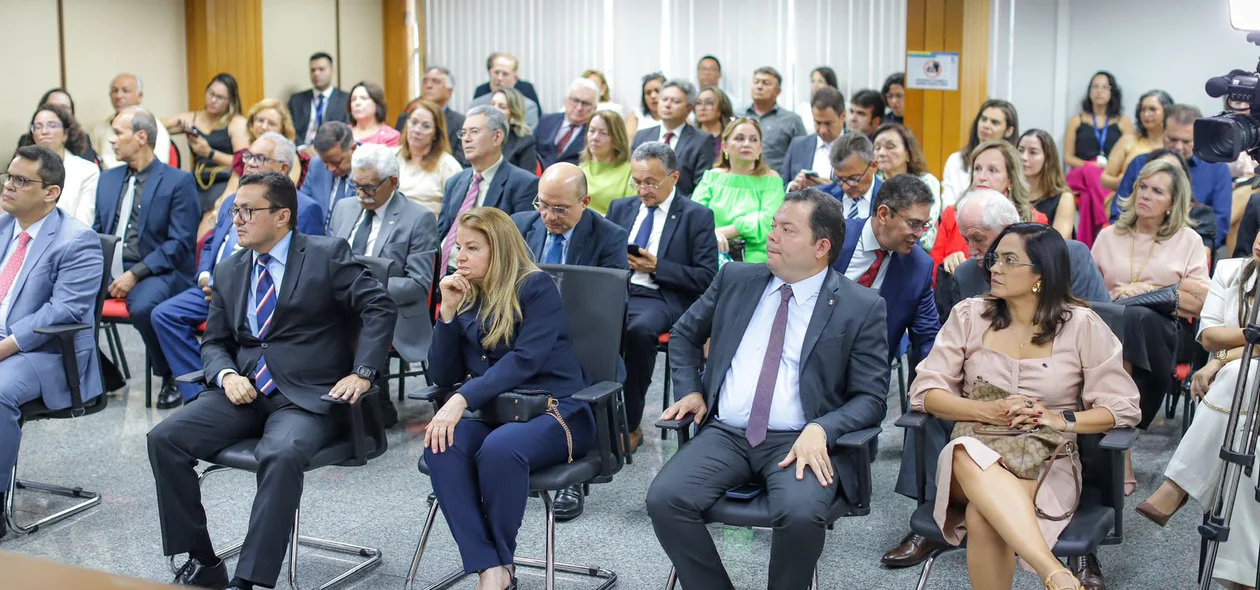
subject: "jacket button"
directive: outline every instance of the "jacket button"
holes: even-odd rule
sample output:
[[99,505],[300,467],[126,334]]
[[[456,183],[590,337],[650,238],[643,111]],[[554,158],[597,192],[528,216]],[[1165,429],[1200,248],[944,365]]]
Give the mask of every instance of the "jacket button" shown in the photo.
[[268,348],[268,344],[266,343],[261,343],[261,348],[266,349]]
[[488,357],[484,355],[480,357],[483,362],[489,360],[486,358]]

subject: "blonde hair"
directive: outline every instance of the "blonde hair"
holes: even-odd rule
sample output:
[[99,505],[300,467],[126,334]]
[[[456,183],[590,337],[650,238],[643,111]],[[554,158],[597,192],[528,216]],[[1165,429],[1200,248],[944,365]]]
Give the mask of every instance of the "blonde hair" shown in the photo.
[[[620,115],[614,111],[608,110],[596,111],[594,117],[600,118],[609,131],[612,147],[614,164],[621,164],[628,161],[631,153],[630,146],[624,122]],[[589,140],[582,151],[580,157],[582,163],[594,161],[594,155],[591,149]],[[590,132],[589,122],[586,131]]]
[[533,262],[520,232],[506,213],[494,207],[476,207],[463,214],[459,219],[458,226],[479,232],[485,237],[489,251],[489,264],[486,275],[479,284],[473,283],[458,307],[458,313],[463,313],[480,304],[478,315],[484,334],[481,343],[484,348],[495,348],[501,344],[510,345],[514,335],[515,325],[523,318],[518,291],[528,276],[541,271]]
[[515,133],[518,137],[523,137],[532,133],[531,129],[527,122],[526,113],[525,100],[522,93],[513,88],[505,88],[492,92],[491,97],[495,94],[501,94],[504,96],[509,108],[510,117],[508,119],[508,125],[511,131]]
[[584,71],[581,75],[582,78],[588,78],[593,76],[599,79],[599,86],[603,86],[599,91],[598,100],[601,102],[610,102],[610,92],[606,77],[602,71],[594,69],[589,69]]
[[425,100],[421,100],[415,103],[414,108],[408,112],[401,139],[398,156],[402,163],[408,163],[412,156],[407,137],[410,131],[412,114],[421,109],[428,111],[434,120],[434,137],[430,145],[430,149],[421,161],[421,169],[428,172],[435,171],[442,155],[451,151],[451,147],[448,138],[445,119],[442,109],[432,102]]
[[281,128],[279,133],[291,141],[295,140],[296,132],[291,115],[284,103],[277,99],[271,98],[264,98],[250,108],[247,115],[247,133],[251,144],[259,138],[255,135],[252,127],[255,116],[266,110],[275,110],[279,113],[281,120]]
[[[973,168],[975,160],[980,154],[990,150],[998,150],[1002,156],[1010,185],[1009,192],[1007,196],[1015,206],[1022,222],[1034,222],[1033,210],[1029,201],[1029,187],[1023,173],[1021,157],[1015,147],[1005,139],[986,141],[978,145],[971,153],[969,159]],[[969,169],[969,177],[975,176]]]
[[[723,148],[724,148],[730,137],[738,126],[744,124],[751,124],[756,130],[759,140],[763,140],[764,136],[759,122],[749,117],[740,117],[728,122],[721,136]],[[762,176],[770,173],[770,169],[765,160],[762,153],[754,163],[753,176]],[[731,169],[731,162],[726,153],[725,149],[722,149],[714,163],[715,168]]]
[[1172,206],[1155,235],[1155,240],[1161,242],[1177,234],[1182,228],[1195,226],[1189,215],[1192,204],[1192,195],[1190,182],[1180,165],[1160,159],[1156,159],[1145,164],[1139,173],[1134,185],[1134,193],[1124,200],[1121,213],[1115,225],[1118,232],[1129,234],[1136,231],[1137,216],[1136,207],[1136,196],[1137,188],[1142,182],[1156,174],[1165,173],[1171,177],[1171,194]]

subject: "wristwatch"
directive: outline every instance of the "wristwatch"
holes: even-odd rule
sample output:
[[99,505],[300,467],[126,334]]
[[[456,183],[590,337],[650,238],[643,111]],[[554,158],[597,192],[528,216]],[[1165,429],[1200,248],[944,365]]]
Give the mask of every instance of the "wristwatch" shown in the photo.
[[365,365],[360,365],[354,369],[354,374],[370,382],[375,382],[378,376],[378,371]]
[[1073,411],[1066,410],[1061,412],[1061,416],[1065,419],[1065,432],[1074,432],[1076,425],[1076,418]]
[[1228,350],[1220,350],[1213,354],[1213,358],[1223,364],[1227,362],[1228,356]]

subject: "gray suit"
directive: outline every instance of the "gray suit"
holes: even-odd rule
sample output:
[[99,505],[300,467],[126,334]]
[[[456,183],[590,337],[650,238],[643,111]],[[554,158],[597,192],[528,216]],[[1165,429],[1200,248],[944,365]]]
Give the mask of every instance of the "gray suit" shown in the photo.
[[[434,256],[439,247],[436,217],[429,210],[409,200],[401,192],[396,192],[381,211],[382,225],[372,249],[364,255],[394,260],[404,271],[403,276],[388,277],[387,291],[399,310],[393,341],[394,348],[405,361],[416,364],[426,358],[432,335],[432,323],[428,315],[428,299],[433,280]],[[329,235],[349,240],[361,216],[362,208],[356,199],[341,199],[334,208]]]
[[[798,481],[793,470],[777,466],[801,433],[790,431],[770,431],[762,444],[750,448],[743,429],[731,427],[713,418],[727,372],[742,341],[767,336],[746,331],[772,275],[765,264],[726,263],[708,289],[675,324],[670,334],[670,355],[675,394],[679,399],[697,391],[704,395],[710,414],[695,438],[664,465],[648,492],[647,507],[659,541],[678,571],[679,579],[685,588],[732,588],[731,582],[720,566],[721,560],[700,515],[732,488],[756,480],[764,480],[771,510],[776,514],[769,570],[769,588],[806,589],[824,544],[826,515],[833,501],[857,498],[858,456],[834,452],[831,457],[841,497],[834,486],[822,487],[812,474]],[[799,396],[806,421],[823,427],[830,442],[844,434],[876,426],[884,419],[890,370],[885,302],[875,291],[861,287],[828,268],[801,344],[799,371]],[[706,340],[712,340],[707,362],[702,351]]]
[[[21,433],[18,424],[21,404],[40,399],[49,409],[63,409],[72,405],[58,340],[46,335],[36,334],[35,329],[61,324],[94,324],[97,298],[101,287],[104,268],[100,239],[91,228],[55,207],[45,218],[36,236],[29,242],[21,270],[9,290],[10,302],[5,321],[0,326],[0,338],[12,336],[22,351],[0,361],[0,490],[7,490],[13,467],[16,463]],[[87,400],[102,394],[102,387],[94,330],[78,331],[74,339],[82,400]],[[12,238],[21,230],[13,217],[4,214],[0,219],[0,261],[20,244]]]

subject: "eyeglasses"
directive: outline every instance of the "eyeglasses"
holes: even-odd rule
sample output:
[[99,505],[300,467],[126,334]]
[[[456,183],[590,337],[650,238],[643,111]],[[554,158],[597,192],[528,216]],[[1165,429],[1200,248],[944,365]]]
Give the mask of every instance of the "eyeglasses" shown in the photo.
[[989,253],[985,255],[984,262],[986,270],[991,270],[998,266],[1002,266],[1011,269],[1020,266],[1035,268],[1036,264],[1022,262],[1017,259],[1014,254],[1010,254],[1000,257],[995,253]]
[[381,186],[382,186],[393,177],[387,177],[379,182],[375,185],[370,187],[357,185],[352,180],[349,184],[349,189],[370,198],[374,197]]
[[243,221],[247,223],[251,221],[255,212],[262,211],[272,211],[280,209],[282,208],[274,206],[253,208],[247,207],[234,206],[228,210],[230,218],[234,219],[238,217]]
[[456,134],[458,138],[462,139],[466,137],[466,136],[474,140],[482,134],[488,131],[482,128],[471,128],[469,129],[460,129]]
[[596,105],[594,102],[583,100],[573,96],[568,96],[567,100],[579,107],[586,109],[593,109]]
[[31,183],[38,183],[42,186],[47,186],[52,183],[7,173],[0,173],[0,186],[9,184],[11,183],[16,189],[20,190],[25,189]]
[[52,121],[45,123],[36,123],[31,125],[29,129],[32,133],[40,132],[45,130],[52,132],[63,128],[64,127],[62,123],[58,121]]
[[642,182],[632,179],[632,182],[637,189],[655,190],[665,184],[669,180],[669,176],[658,181],[644,181]]
[[569,213],[572,209],[570,206],[551,206],[541,202],[539,199],[534,199],[533,206],[541,215],[545,215],[549,213],[562,217]]
[[248,151],[242,152],[242,160],[247,163],[254,164],[261,166],[265,166],[269,163],[277,160],[268,156]]
[[838,183],[850,186],[857,186],[868,172],[877,164],[873,159],[861,174],[855,176],[841,177],[836,177],[833,172],[832,178]]
[[889,210],[896,216],[904,221],[912,233],[918,235],[923,233],[930,229],[932,225],[932,221],[924,221],[914,220],[901,215],[899,211],[890,208]]

